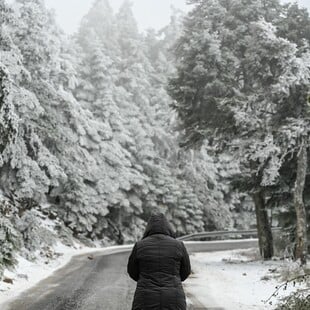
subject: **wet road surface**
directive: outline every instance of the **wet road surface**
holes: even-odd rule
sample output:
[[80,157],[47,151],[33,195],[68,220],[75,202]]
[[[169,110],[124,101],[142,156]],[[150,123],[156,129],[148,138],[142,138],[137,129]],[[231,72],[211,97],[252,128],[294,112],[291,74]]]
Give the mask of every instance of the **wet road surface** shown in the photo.
[[112,310],[130,310],[131,302],[135,287],[135,283],[129,279],[125,273],[128,255],[128,251],[119,253],[107,255],[93,254],[94,259],[90,260],[84,255],[73,258],[70,264],[59,270],[49,278],[42,281],[36,286],[19,296],[17,300],[5,309],[12,310],[103,310],[107,309]]
[[[34,287],[22,294],[11,304],[4,306],[4,310],[130,310],[135,287],[135,282],[130,279],[126,272],[127,261],[130,249],[120,249],[112,252],[108,254],[100,252],[92,253],[93,259],[89,259],[87,254],[75,257],[71,260],[69,264],[58,270],[50,277],[40,282]],[[237,242],[235,241],[219,242],[185,242],[187,248],[190,253],[195,252],[203,252],[255,247],[257,244],[257,240]],[[189,310],[214,310],[220,308],[204,308],[194,296],[189,296],[194,303],[194,306],[190,306]]]

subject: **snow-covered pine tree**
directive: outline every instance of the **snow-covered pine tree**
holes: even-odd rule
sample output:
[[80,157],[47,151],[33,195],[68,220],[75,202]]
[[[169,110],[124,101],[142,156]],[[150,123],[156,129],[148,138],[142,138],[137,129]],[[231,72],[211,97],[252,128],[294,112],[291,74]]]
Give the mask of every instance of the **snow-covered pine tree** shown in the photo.
[[[3,190],[8,194],[14,193],[19,198],[40,200],[48,190],[50,182],[47,172],[54,165],[55,168],[54,173],[59,172],[58,176],[52,175],[58,178],[62,173],[56,158],[48,152],[38,135],[35,129],[43,112],[43,109],[36,96],[31,90],[25,88],[30,80],[30,73],[22,64],[23,60],[23,56],[18,47],[14,41],[15,27],[19,25],[15,16],[15,21],[3,25],[3,30],[6,36],[11,36],[11,40],[7,39],[11,46],[1,50],[1,60],[7,69],[7,85],[10,89],[6,98],[6,104],[11,106],[3,111],[13,114],[9,117],[11,121],[16,123],[6,129],[15,128],[15,133],[14,137],[2,152],[2,174],[1,172]],[[50,160],[50,164],[46,163]]]
[[84,48],[82,49],[87,51],[89,43],[89,39],[88,37],[92,31],[94,31],[103,45],[106,50],[108,51],[108,55],[113,59],[118,57],[118,48],[116,40],[115,18],[112,9],[108,0],[96,0],[91,8],[87,14],[83,18],[81,22],[77,37],[78,44]]
[[[6,154],[11,145],[13,144],[17,133],[18,126],[17,124],[18,118],[15,112],[14,105],[12,101],[13,82],[10,78],[9,68],[6,64],[6,61],[12,60],[16,57],[18,57],[17,52],[13,50],[13,46],[11,38],[7,30],[7,24],[14,19],[12,9],[2,0],[0,2],[0,40],[1,44],[0,51],[0,180],[3,180],[3,167],[6,166]],[[14,228],[12,222],[12,217],[16,216],[17,211],[3,195],[4,186],[2,184],[0,191],[0,280],[2,277],[4,268],[9,267],[15,264],[15,251],[21,247],[21,237]]]
[[[257,214],[257,223],[260,239],[261,251],[265,258],[272,256],[272,238],[268,223],[268,215],[263,212],[265,203],[266,187],[278,181],[277,176],[274,172],[281,166],[279,149],[271,128],[273,114],[276,107],[280,107],[282,99],[274,95],[279,91],[278,85],[283,81],[283,75],[291,75],[285,69],[290,61],[294,61],[295,53],[293,45],[286,41],[277,37],[275,30],[268,21],[278,20],[276,9],[280,7],[277,1],[268,2],[254,1],[245,6],[243,2],[237,0],[228,2],[216,1],[194,1],[197,5],[186,19],[184,33],[176,45],[176,54],[179,60],[177,77],[170,80],[170,92],[176,101],[175,107],[181,120],[186,133],[184,140],[187,146],[194,145],[207,138],[212,137],[214,143],[218,143],[222,150],[234,151],[242,161],[240,161],[242,176],[249,186],[246,191],[253,191]],[[286,86],[295,85],[296,81],[286,79]],[[218,135],[213,135],[215,129]]]
[[[167,120],[171,112],[167,103],[170,99],[167,95],[164,87],[165,79],[159,82],[161,77],[158,75],[147,57],[147,47],[138,32],[129,1],[126,1],[120,9],[116,19],[119,32],[119,43],[121,51],[122,59],[120,66],[120,72],[119,85],[125,88],[130,97],[126,104],[123,103],[123,112],[127,121],[127,126],[135,138],[136,143],[134,156],[142,167],[149,179],[148,187],[149,191],[144,199],[144,211],[147,215],[155,208],[162,206],[167,213],[172,215],[172,222],[175,226],[176,230],[181,234],[185,231],[194,231],[186,223],[186,218],[192,216],[188,213],[193,204],[198,211],[200,205],[197,200],[190,201],[193,195],[189,193],[187,199],[186,194],[192,190],[185,185],[182,181],[176,182],[176,178],[166,161],[162,147],[166,145],[165,149],[168,150],[172,148],[167,146],[172,140],[165,131],[169,131],[169,124]],[[196,228],[201,229],[202,225],[201,217],[193,224]],[[197,211],[197,220],[202,213]],[[135,110],[137,115],[132,115]],[[161,94],[162,98],[157,98]],[[129,110],[131,115],[128,115]],[[176,147],[175,139],[174,143]]]
[[291,42],[295,43],[300,51],[304,51],[307,47],[310,43],[310,24],[309,19],[310,21],[309,11],[305,8],[299,7],[297,3],[291,3],[289,2],[283,5],[281,17],[277,23],[277,34],[287,39]]
[[[15,238],[19,242],[18,248],[29,246],[28,240],[24,239],[19,228],[16,224],[23,215],[39,203],[45,201],[45,195],[48,191],[49,186],[57,173],[62,174],[62,171],[57,160],[44,146],[36,131],[37,124],[43,110],[35,94],[26,88],[31,77],[29,72],[23,65],[23,56],[19,49],[13,41],[15,29],[20,25],[14,10],[9,7],[1,8],[1,13],[5,14],[2,20],[0,37],[1,45],[0,53],[1,81],[1,106],[0,111],[1,153],[0,175],[1,183],[1,206],[8,205],[12,208],[7,212],[1,212],[2,219],[1,224],[2,234],[1,247],[4,247],[3,252],[5,256],[9,255],[9,251],[16,249]],[[9,244],[4,243],[7,237]],[[40,242],[36,245],[41,246]]]
[[[142,232],[143,224],[141,227],[142,220],[139,220],[142,210],[136,190],[143,185],[143,181],[144,177],[139,170],[132,165],[132,156],[128,149],[134,146],[134,140],[132,135],[124,125],[123,115],[121,114],[119,106],[116,102],[126,100],[123,95],[128,96],[126,92],[122,87],[118,87],[115,83],[117,76],[116,68],[117,64],[108,54],[105,47],[94,30],[82,24],[80,29],[80,33],[88,33],[88,47],[83,49],[83,63],[80,68],[81,76],[79,85],[75,91],[76,96],[83,105],[92,112],[95,117],[97,124],[101,126],[100,136],[101,140],[97,151],[92,150],[92,155],[96,158],[100,166],[99,170],[102,171],[99,182],[101,187],[101,191],[105,198],[109,211],[106,217],[107,223],[105,230],[111,238],[119,238],[119,241],[126,241],[135,239]],[[135,230],[131,229],[135,226],[139,228]],[[100,20],[100,23],[105,23],[105,20]],[[101,25],[94,25],[95,28]]]

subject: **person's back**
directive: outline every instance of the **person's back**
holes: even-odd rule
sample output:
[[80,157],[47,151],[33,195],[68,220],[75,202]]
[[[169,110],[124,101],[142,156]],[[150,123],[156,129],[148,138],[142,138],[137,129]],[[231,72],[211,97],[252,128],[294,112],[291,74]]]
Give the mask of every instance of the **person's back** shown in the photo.
[[181,281],[183,281],[190,275],[190,263],[188,255],[183,243],[175,239],[171,228],[163,214],[152,215],[148,223],[143,239],[136,243],[129,258],[128,265],[128,272],[131,278],[138,282],[133,303],[132,310],[186,310],[186,303]]

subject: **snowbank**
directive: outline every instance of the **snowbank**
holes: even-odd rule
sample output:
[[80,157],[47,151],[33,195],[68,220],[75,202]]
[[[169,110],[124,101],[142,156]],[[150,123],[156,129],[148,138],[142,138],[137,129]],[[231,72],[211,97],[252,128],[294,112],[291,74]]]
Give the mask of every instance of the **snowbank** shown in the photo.
[[[190,296],[194,296],[204,307],[221,308],[223,309],[236,310],[273,309],[273,306],[263,302],[275,291],[275,287],[280,283],[272,276],[276,272],[290,267],[294,263],[286,261],[262,261],[258,260],[253,256],[254,250],[242,250],[226,251],[206,253],[196,253],[191,256],[193,275],[184,283],[184,287]],[[283,296],[289,294],[294,288],[290,287],[285,291],[280,291],[279,294]],[[273,305],[275,301],[273,298]]]

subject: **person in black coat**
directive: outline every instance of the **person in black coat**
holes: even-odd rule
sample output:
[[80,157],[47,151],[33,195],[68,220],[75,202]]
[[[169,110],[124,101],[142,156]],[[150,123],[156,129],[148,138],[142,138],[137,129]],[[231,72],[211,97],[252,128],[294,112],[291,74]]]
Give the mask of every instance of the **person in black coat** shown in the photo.
[[128,260],[127,271],[129,275],[133,280],[137,281],[137,285],[132,306],[132,310],[186,310],[186,301],[185,296],[181,282],[185,280],[190,274],[191,268],[189,256],[183,242],[176,240],[175,235],[170,225],[164,215],[160,213],[152,215],[148,222],[143,238],[135,244]]

